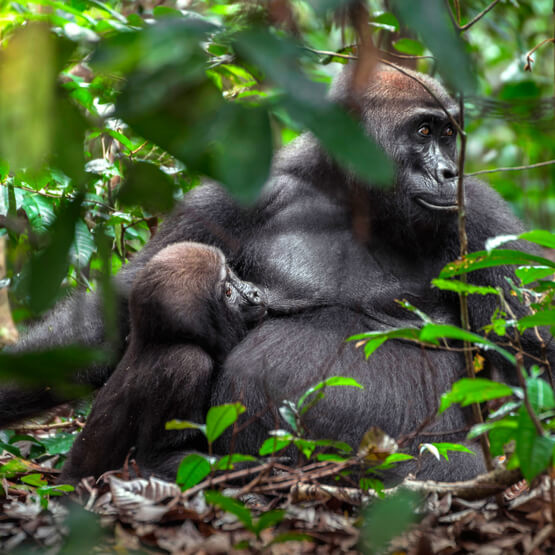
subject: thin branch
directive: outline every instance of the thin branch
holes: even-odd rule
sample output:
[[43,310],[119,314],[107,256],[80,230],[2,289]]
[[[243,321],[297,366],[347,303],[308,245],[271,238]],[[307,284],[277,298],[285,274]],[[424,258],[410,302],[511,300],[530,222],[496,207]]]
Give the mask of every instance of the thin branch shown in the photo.
[[486,170],[482,170],[470,173],[464,175],[464,177],[468,177],[485,174],[510,171],[519,171],[543,167],[555,164],[555,160],[550,160],[542,162],[528,165],[510,167],[504,167]]
[[498,4],[499,0],[495,0],[481,12],[477,15],[470,21],[464,25],[460,26],[459,29],[462,33],[467,30],[481,19],[491,10]]
[[543,40],[526,54],[526,63],[524,67],[524,71],[532,71],[532,64],[534,63],[534,59],[531,57],[534,52],[546,44],[551,43],[555,43],[555,38],[548,38]]

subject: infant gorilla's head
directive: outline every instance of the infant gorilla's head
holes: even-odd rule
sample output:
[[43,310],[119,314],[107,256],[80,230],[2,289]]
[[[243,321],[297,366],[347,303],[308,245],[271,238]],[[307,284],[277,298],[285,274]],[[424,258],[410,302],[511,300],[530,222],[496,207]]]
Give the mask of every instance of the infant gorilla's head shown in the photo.
[[223,355],[243,337],[249,325],[261,320],[266,313],[265,293],[253,284],[239,279],[229,267],[223,254],[219,249],[194,242],[180,242],[168,246],[155,255],[137,276],[133,284],[130,299],[131,327],[131,338],[144,343],[176,343],[193,342],[203,347],[212,355]]

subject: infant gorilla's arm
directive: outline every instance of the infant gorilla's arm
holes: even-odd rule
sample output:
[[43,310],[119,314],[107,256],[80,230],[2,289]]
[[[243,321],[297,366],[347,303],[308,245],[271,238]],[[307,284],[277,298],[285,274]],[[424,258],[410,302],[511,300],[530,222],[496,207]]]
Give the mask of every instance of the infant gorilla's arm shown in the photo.
[[166,247],[153,257],[137,276],[132,286],[129,304],[131,327],[127,351],[111,377],[96,398],[85,429],[79,434],[64,466],[60,482],[75,483],[85,476],[99,477],[105,471],[121,467],[132,447],[136,449],[132,455],[146,474],[154,470],[159,474],[174,475],[176,470],[175,462],[170,469],[163,461],[175,461],[203,439],[194,431],[165,431],[165,423],[174,418],[202,421],[208,408],[212,371],[222,361],[231,348],[240,341],[247,331],[247,325],[261,319],[267,313],[264,293],[252,284],[241,280],[231,271],[220,249],[191,242],[181,242]]

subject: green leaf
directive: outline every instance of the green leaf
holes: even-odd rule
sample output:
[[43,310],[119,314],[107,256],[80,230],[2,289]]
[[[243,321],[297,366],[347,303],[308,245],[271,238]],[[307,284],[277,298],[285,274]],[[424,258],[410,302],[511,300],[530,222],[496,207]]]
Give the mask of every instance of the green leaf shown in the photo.
[[519,239],[524,239],[544,247],[549,248],[555,248],[555,233],[545,230],[532,230],[523,233],[519,235]]
[[29,474],[20,478],[21,482],[37,487],[47,485],[47,481],[44,478],[42,474],[36,473],[32,473],[34,474]]
[[522,332],[527,329],[538,326],[555,326],[555,309],[545,310],[539,311],[532,315],[526,316],[518,320],[517,326],[519,331]]
[[285,516],[286,511],[281,509],[275,509],[263,513],[258,520],[255,525],[255,532],[257,536],[264,530],[271,527],[281,523]]
[[96,250],[96,246],[94,238],[87,225],[81,218],[76,222],[76,227],[74,240],[70,250],[70,256],[72,264],[77,268],[83,270],[87,268],[93,254]]
[[291,444],[293,438],[290,436],[286,438],[272,437],[265,440],[259,450],[259,455],[264,456],[268,455],[273,454],[287,447]]
[[279,412],[281,416],[297,435],[301,431],[298,429],[297,418],[297,411],[296,407],[292,401],[285,400],[279,408]]
[[467,93],[475,89],[476,81],[472,68],[472,61],[467,53],[463,39],[455,30],[448,15],[445,5],[442,0],[415,0],[408,2],[401,0],[394,0],[391,4],[391,8],[410,29],[417,32],[423,43],[432,51],[440,72],[445,78],[447,82],[457,90]]
[[294,119],[312,132],[334,159],[358,174],[362,178],[373,184],[390,185],[393,177],[393,166],[380,147],[365,133],[360,124],[353,119],[340,107],[327,100],[325,89],[318,84],[310,80],[300,71],[298,61],[302,52],[300,46],[280,38],[261,28],[244,30],[235,37],[235,48],[240,54],[263,70],[269,78],[287,92],[281,103]]
[[506,350],[500,347],[495,343],[477,334],[463,330],[455,326],[446,324],[426,324],[420,331],[419,339],[424,342],[437,343],[438,338],[445,338],[456,339],[469,342],[481,346],[485,349],[490,349],[495,351],[501,355],[512,364],[516,363],[515,357]]
[[420,42],[412,39],[406,38],[402,38],[392,43],[394,47],[398,51],[405,54],[417,56],[420,56],[424,54],[425,48]]
[[74,200],[64,205],[50,230],[50,242],[48,246],[33,257],[30,263],[30,275],[28,284],[30,297],[30,307],[35,313],[39,313],[50,307],[53,303],[59,290],[60,285],[67,272],[69,263],[68,256],[70,248],[72,244],[77,222],[80,215],[82,195],[78,195]]
[[165,429],[168,430],[196,429],[201,431],[206,436],[206,426],[201,424],[195,423],[189,421],[185,421],[177,419],[173,419],[165,424]]
[[378,500],[364,511],[361,535],[362,551],[369,553],[381,553],[392,539],[402,534],[408,526],[418,519],[416,509],[421,499],[419,495],[408,491],[402,491],[382,500]]
[[241,403],[235,403],[231,404],[227,404],[211,407],[207,413],[206,422],[206,437],[209,443],[213,443],[227,428],[236,422],[240,414],[244,413],[246,409]]
[[182,490],[188,489],[200,483],[211,471],[211,466],[209,461],[205,457],[198,454],[192,454],[185,457],[178,467],[176,482],[180,485]]
[[128,166],[126,173],[126,178],[118,193],[118,197],[123,206],[141,205],[147,210],[152,213],[160,212],[164,213],[170,211],[173,206],[174,201],[173,196],[173,185],[169,177],[156,166],[148,162],[134,162]]
[[256,458],[250,455],[238,454],[233,454],[224,456],[212,465],[213,470],[230,470],[234,468],[234,463],[245,462],[253,462],[257,460]]
[[530,262],[535,262],[545,267],[555,268],[555,263],[545,258],[519,251],[503,249],[495,249],[490,252],[484,251],[480,251],[467,255],[464,259],[449,263],[440,272],[439,278],[444,279],[481,269],[506,265],[529,265]]
[[362,385],[352,378],[348,377],[338,376],[332,376],[318,383],[306,390],[300,398],[297,403],[297,408],[301,409],[308,397],[317,391],[327,387],[334,387],[341,386],[356,387],[361,389],[365,389]]
[[384,485],[382,481],[378,479],[372,478],[361,478],[359,481],[359,487],[363,490],[367,491],[368,490],[373,490],[377,494],[379,498],[383,499],[385,498],[384,489]]
[[499,292],[494,287],[484,286],[477,286],[457,280],[433,279],[431,283],[435,287],[442,290],[452,291],[458,293],[475,294],[479,294],[483,295],[488,294],[492,294],[499,295]]
[[93,349],[81,346],[70,345],[51,349],[46,351],[18,352],[9,352],[5,351],[0,353],[0,379],[13,381],[25,385],[41,385],[50,386],[55,385],[63,390],[64,394],[72,396],[79,393],[83,393],[84,386],[72,384],[69,378],[74,377],[77,369],[89,367],[94,364],[106,364],[110,359],[107,353],[98,349]]
[[520,266],[515,271],[516,276],[520,279],[523,285],[526,285],[533,282],[546,277],[553,275],[555,270],[553,268],[541,266]]
[[52,200],[39,195],[26,194],[23,200],[22,207],[26,214],[32,227],[36,232],[43,233],[47,231],[49,226],[51,226],[55,220],[55,216],[53,208],[53,204]]
[[215,505],[228,512],[236,516],[250,532],[256,533],[250,510],[241,503],[236,500],[229,498],[218,492],[214,491],[205,491],[204,495],[207,503]]
[[316,447],[316,441],[308,439],[295,438],[293,441],[294,445],[301,451],[306,459],[310,459]]
[[268,546],[284,543],[291,541],[299,542],[304,541],[313,541],[314,539],[313,537],[307,534],[298,532],[284,532],[273,537],[273,539],[266,545]]
[[393,13],[388,12],[384,12],[372,18],[371,25],[388,30],[394,32],[399,30],[399,22]]
[[539,413],[546,410],[555,409],[555,396],[552,387],[544,380],[540,378],[531,378],[526,381],[526,385],[528,398],[534,410]]
[[462,407],[475,403],[479,403],[494,399],[512,395],[512,391],[509,386],[483,378],[464,378],[454,383],[451,390],[442,395],[440,404],[439,413],[443,412],[448,408],[455,403],[459,403]]
[[453,443],[446,443],[444,442],[438,443],[435,442],[430,444],[437,449],[438,454],[448,460],[448,451],[469,453],[470,454],[475,455],[475,453],[464,445]]
[[555,446],[555,441],[551,438],[539,436],[533,423],[524,406],[519,409],[518,422],[518,428],[516,436],[516,444],[515,451],[519,460],[522,473],[528,482],[531,482],[535,477],[548,468],[553,456],[553,450]]
[[51,455],[56,455],[60,454],[64,455],[69,452],[78,434],[62,433],[58,433],[53,437],[40,439],[40,443],[45,447],[48,454]]

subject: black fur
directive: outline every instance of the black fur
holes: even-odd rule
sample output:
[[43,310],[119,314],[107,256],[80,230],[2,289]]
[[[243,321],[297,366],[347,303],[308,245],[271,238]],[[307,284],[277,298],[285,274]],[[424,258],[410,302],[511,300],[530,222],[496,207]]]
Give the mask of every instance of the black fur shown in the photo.
[[64,483],[74,483],[89,475],[97,477],[106,471],[121,467],[128,453],[134,448],[133,456],[144,471],[168,475],[175,473],[175,463],[182,458],[185,448],[204,447],[197,431],[165,431],[165,423],[175,417],[203,422],[207,409],[208,396],[200,393],[210,390],[214,369],[247,332],[247,324],[263,317],[266,310],[263,292],[250,283],[239,280],[227,266],[223,254],[218,249],[192,242],[183,242],[168,246],[155,255],[137,276],[132,287],[129,304],[131,324],[128,349],[108,382],[100,389],[84,430],[79,434],[64,466],[60,481]]
[[[381,69],[363,94],[353,94],[349,85],[350,70],[346,70],[333,87],[332,97],[350,107],[398,165],[394,187],[382,190],[361,182],[330,160],[313,137],[306,133],[277,155],[271,179],[253,209],[240,208],[217,184],[207,184],[191,191],[145,248],[118,276],[119,289],[123,298],[135,276],[154,255],[170,243],[191,240],[218,246],[241,276],[268,288],[270,296],[286,306],[288,299],[300,299],[315,308],[292,314],[275,312],[232,350],[206,390],[200,375],[183,384],[191,401],[206,394],[208,405],[241,400],[248,408],[245,419],[253,420],[233,444],[238,452],[256,453],[268,430],[280,423],[276,408],[282,399],[296,399],[309,386],[330,375],[354,376],[366,389],[330,388],[323,401],[306,413],[306,425],[312,436],[347,440],[355,447],[368,427],[378,425],[394,437],[413,432],[437,407],[439,395],[465,373],[461,353],[436,351],[397,341],[384,344],[368,361],[345,337],[357,332],[415,323],[411,316],[393,301],[404,297],[437,320],[456,324],[460,321],[457,295],[430,288],[430,281],[446,263],[457,258],[459,251],[456,212],[449,210],[456,180],[456,142],[447,130],[449,120],[426,91],[413,80],[392,69]],[[495,191],[475,179],[466,179],[467,231],[470,251],[482,250],[488,237],[522,231],[522,225]],[[102,326],[94,307],[78,327],[66,325],[75,300],[70,300],[49,318],[63,342],[79,339],[95,345],[102,341]],[[459,431],[468,425],[468,413],[454,406],[413,441],[454,441],[465,436]],[[422,477],[457,479],[469,477],[483,469],[482,457],[452,457],[449,464],[428,464],[423,470]],[[490,296],[469,299],[471,324],[475,331],[487,324],[497,302]],[[493,268],[471,274],[473,282],[506,288],[507,268]],[[0,402],[0,426],[49,403],[18,411]],[[419,74],[413,74],[424,81],[456,116],[456,106],[437,82]],[[26,345],[48,345],[40,326],[28,334]],[[485,356],[498,363],[505,379],[513,382],[513,370],[488,352]],[[531,333],[524,338],[525,348],[539,355],[539,340]],[[110,368],[98,368],[86,379],[96,382],[109,378]],[[229,450],[229,435],[215,446],[220,454]],[[506,298],[518,316],[522,311],[510,295]],[[126,314],[122,312],[122,337],[125,337]],[[422,129],[422,124],[431,127],[429,137]],[[168,396],[177,389],[168,383]]]

